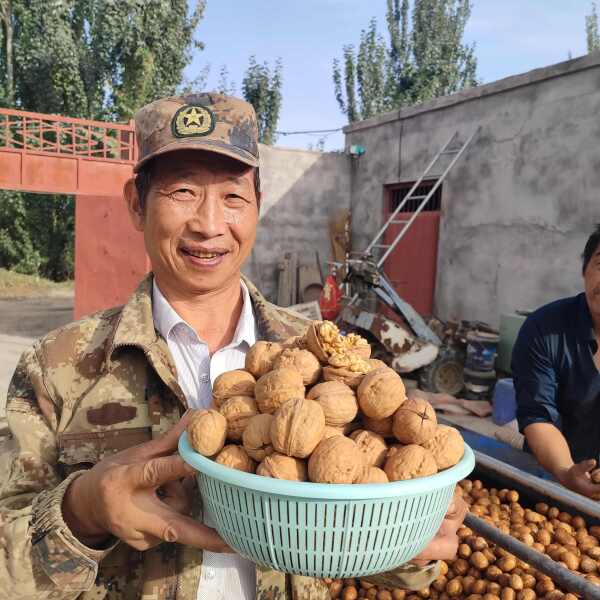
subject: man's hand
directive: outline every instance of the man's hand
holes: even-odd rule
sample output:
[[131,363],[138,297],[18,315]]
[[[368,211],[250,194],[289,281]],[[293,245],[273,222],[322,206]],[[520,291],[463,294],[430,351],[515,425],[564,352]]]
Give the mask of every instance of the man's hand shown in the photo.
[[180,543],[217,552],[232,552],[215,530],[205,526],[189,516],[191,507],[187,485],[191,476],[196,472],[175,454],[180,434],[184,431],[192,413],[184,416],[179,423],[162,437],[125,450],[101,461],[90,470],[75,479],[67,490],[63,502],[63,516],[72,533],[85,544],[92,547],[102,545],[112,534],[138,550],[145,550],[157,545],[163,541]]
[[591,472],[596,466],[596,460],[590,459],[574,464],[569,468],[558,470],[555,474],[560,483],[566,487],[582,495],[595,499],[600,499],[600,485],[593,482],[591,478]]
[[458,546],[458,540],[457,531],[463,523],[467,510],[467,506],[462,497],[460,490],[457,488],[452,502],[449,508],[442,524],[436,535],[430,543],[411,563],[422,566],[433,560],[450,560],[456,557]]

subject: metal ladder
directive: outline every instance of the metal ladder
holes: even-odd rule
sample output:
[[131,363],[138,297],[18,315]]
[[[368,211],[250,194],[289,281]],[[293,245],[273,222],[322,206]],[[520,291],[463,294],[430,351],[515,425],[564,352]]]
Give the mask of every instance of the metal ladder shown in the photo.
[[[399,311],[420,338],[441,346],[439,338],[426,324],[423,319],[414,308],[399,296],[383,272],[382,266],[386,260],[404,236],[416,218],[423,210],[431,198],[465,150],[482,127],[478,126],[465,142],[453,148],[458,136],[458,132],[454,133],[429,164],[425,170],[393,212],[375,237],[363,252],[355,253],[361,258],[353,259],[347,259],[346,263],[352,267],[362,269],[363,277],[366,272],[370,289],[386,304],[394,310]],[[425,195],[414,194],[422,182],[433,170],[440,159],[446,156],[454,157],[443,171],[430,191]],[[410,219],[404,220],[395,218],[409,200],[416,200],[420,203]],[[403,226],[391,244],[378,243],[390,226],[401,223]],[[360,299],[360,294],[356,291],[346,306],[350,307]],[[383,254],[377,261],[373,255],[373,250],[384,250]],[[366,265],[370,266],[365,270]]]
[[[384,250],[383,254],[376,262],[376,267],[381,268],[386,260],[396,247],[417,217],[423,210],[429,201],[480,129],[479,125],[462,145],[452,148],[458,137],[458,132],[454,133],[448,141],[436,155],[419,178],[410,189],[408,193],[391,214],[386,222],[362,254],[367,255],[373,255],[373,250]],[[432,188],[426,195],[415,195],[416,190],[433,170],[437,162],[444,156],[454,156]],[[409,220],[404,220],[396,218],[406,204],[411,200],[421,201]],[[391,244],[379,243],[390,226],[398,224],[403,225]]]

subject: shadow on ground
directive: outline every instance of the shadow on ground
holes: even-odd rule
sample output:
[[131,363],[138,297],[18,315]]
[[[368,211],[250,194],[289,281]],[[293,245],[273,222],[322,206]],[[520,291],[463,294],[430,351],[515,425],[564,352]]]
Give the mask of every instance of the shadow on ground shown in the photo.
[[11,299],[0,299],[0,334],[33,338],[41,337],[50,331],[72,321],[74,300],[72,296],[65,297],[50,297]]

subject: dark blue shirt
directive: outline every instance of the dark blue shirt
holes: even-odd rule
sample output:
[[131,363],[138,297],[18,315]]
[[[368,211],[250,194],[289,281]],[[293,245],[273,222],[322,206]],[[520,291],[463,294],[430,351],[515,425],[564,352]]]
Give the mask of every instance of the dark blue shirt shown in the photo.
[[513,350],[511,366],[515,385],[518,423],[521,431],[530,424],[544,422],[551,423],[561,430],[568,443],[575,462],[591,458],[597,459],[600,451],[600,375],[592,357],[597,349],[592,320],[585,293],[576,296],[555,301],[538,309],[527,318],[520,331]]

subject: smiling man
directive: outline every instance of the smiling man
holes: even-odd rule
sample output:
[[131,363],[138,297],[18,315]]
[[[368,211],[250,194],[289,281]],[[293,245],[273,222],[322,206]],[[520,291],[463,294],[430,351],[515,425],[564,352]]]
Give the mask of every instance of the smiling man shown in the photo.
[[573,297],[561,299],[542,307],[529,316],[522,327],[513,350],[512,368],[515,384],[519,426],[525,435],[527,444],[543,467],[565,486],[584,495],[600,499],[600,485],[591,480],[591,471],[596,467],[600,448],[600,226],[598,224],[584,247],[582,269],[585,291]]
[[[148,600],[292,600],[324,600],[329,597],[327,586],[317,580],[264,570],[232,552],[203,518],[193,473],[176,453],[178,438],[194,410],[211,404],[211,384],[221,372],[243,367],[246,352],[257,339],[279,341],[304,332],[308,322],[267,302],[240,271],[254,244],[260,204],[259,166],[256,119],[252,106],[240,100],[217,94],[196,94],[159,100],[141,109],[135,117],[140,157],[124,190],[133,224],[142,233],[153,270],[125,305],[89,317],[50,333],[22,356],[9,389],[7,413],[13,439],[1,457],[0,518],[3,551],[0,555],[0,597],[15,600],[67,599]],[[464,518],[464,504],[459,498],[436,538],[416,563],[385,574],[385,583],[421,589],[437,576],[436,558],[452,558],[457,548],[456,531]]]

